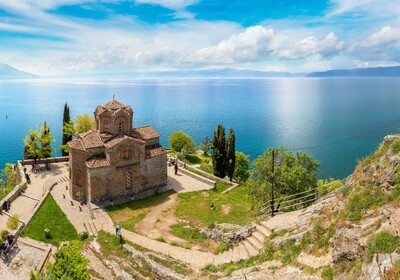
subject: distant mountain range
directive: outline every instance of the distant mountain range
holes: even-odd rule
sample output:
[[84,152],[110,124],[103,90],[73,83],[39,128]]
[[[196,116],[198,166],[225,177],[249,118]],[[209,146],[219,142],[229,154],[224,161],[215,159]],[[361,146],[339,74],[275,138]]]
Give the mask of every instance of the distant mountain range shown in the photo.
[[24,79],[35,78],[38,77],[34,75],[27,72],[21,71],[7,64],[4,64],[0,63],[0,80],[15,79]]
[[[128,72],[85,74],[71,76],[69,77],[98,78],[257,78],[280,77],[400,77],[400,66],[394,66],[390,67],[363,68],[351,69],[347,69],[333,70],[321,72],[301,73],[277,72],[272,71],[242,70],[228,68],[220,69],[196,70],[163,71],[151,72]],[[0,64],[0,80],[13,79],[24,79],[37,78],[38,76],[17,69],[7,64]]]
[[393,66],[391,67],[383,67],[367,68],[347,69],[333,70],[322,72],[316,72],[307,74],[308,77],[400,77],[400,66]]

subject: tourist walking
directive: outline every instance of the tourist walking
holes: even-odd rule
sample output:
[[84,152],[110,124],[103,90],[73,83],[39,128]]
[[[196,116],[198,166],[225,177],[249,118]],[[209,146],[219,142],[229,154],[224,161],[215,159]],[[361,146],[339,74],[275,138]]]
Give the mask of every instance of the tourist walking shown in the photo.
[[176,163],[174,167],[175,171],[175,175],[177,175],[178,171],[178,164]]

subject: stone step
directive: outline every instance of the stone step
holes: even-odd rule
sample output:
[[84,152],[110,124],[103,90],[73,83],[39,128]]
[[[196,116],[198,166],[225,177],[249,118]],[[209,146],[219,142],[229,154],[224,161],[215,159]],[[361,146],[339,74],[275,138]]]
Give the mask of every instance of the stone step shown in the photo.
[[252,235],[253,236],[257,238],[261,243],[264,243],[266,236],[261,231],[257,230],[253,232]]
[[239,248],[238,246],[234,246],[234,248],[232,250],[232,262],[238,262],[240,259],[240,255]]
[[260,232],[266,236],[269,236],[272,232],[268,227],[263,224],[258,225],[256,226],[256,230],[260,231]]
[[263,243],[259,241],[256,237],[252,236],[251,236],[248,238],[247,239],[257,250],[261,250],[263,247]]
[[256,249],[248,240],[244,240],[243,243],[244,247],[245,246],[250,257],[258,255],[259,251],[259,250]]
[[239,252],[239,256],[240,260],[244,260],[248,258],[249,256],[249,255],[243,243],[242,242],[238,244]]

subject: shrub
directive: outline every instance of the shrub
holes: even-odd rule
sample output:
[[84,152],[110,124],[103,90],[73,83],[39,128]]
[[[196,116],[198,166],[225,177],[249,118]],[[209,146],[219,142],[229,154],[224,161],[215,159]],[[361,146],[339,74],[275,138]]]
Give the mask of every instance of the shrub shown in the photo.
[[387,199],[386,199],[385,195],[380,188],[371,188],[367,189],[364,189],[350,196],[348,202],[346,206],[346,210],[348,213],[348,219],[354,221],[359,221],[362,217],[366,210],[370,209],[373,206],[380,206],[385,203]]
[[325,280],[333,280],[333,272],[331,268],[332,267],[327,267],[323,268],[323,269],[321,273],[322,278]]
[[391,253],[396,250],[399,245],[399,240],[398,238],[387,231],[382,231],[374,236],[368,244],[366,251],[366,258],[367,262],[371,262],[373,257],[375,253]]
[[278,258],[279,257],[280,258],[283,264],[289,264],[293,262],[301,252],[301,250],[300,246],[296,245],[295,239],[291,239],[284,242],[279,245],[279,251],[276,252]]
[[228,243],[224,242],[222,242],[222,244],[221,242],[215,250],[214,249],[214,254],[219,254],[225,251],[229,250],[230,247]]
[[400,139],[395,140],[392,144],[391,149],[394,154],[396,154],[400,152]]
[[13,230],[17,229],[19,222],[19,215],[17,214],[16,214],[12,215],[12,216],[8,218],[7,223],[7,227],[12,230]]
[[211,165],[209,164],[201,163],[200,167],[198,168],[201,169],[203,171],[204,171],[211,174],[213,173],[213,169]]
[[8,237],[9,233],[7,230],[3,230],[5,231],[2,231],[1,236],[2,240],[4,240]]
[[216,227],[216,223],[214,221],[210,221],[209,223],[208,221],[207,228],[212,229],[214,229]]
[[270,239],[266,239],[266,240],[263,247],[262,254],[263,258],[265,258],[265,260],[269,260],[268,261],[273,259],[273,254],[274,256],[275,249]]
[[81,241],[86,240],[89,236],[88,232],[84,231],[86,232],[82,232],[80,235],[80,239]]

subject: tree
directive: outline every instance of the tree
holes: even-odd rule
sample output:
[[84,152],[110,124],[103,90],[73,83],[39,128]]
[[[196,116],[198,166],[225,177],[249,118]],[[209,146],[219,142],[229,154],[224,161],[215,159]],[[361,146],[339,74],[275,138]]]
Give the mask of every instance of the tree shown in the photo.
[[[63,124],[63,135],[66,135],[68,138],[72,140],[73,135],[74,136],[76,136],[76,132],[75,130],[74,123],[71,119],[70,121]],[[67,143],[60,145],[60,148],[64,154],[68,155],[69,151],[69,149],[67,144],[68,142]],[[67,140],[69,141],[71,140]]]
[[24,157],[27,159],[39,159],[47,157],[51,157],[52,153],[55,150],[51,146],[51,142],[54,141],[49,127],[45,121],[43,125],[39,131],[35,130],[29,130],[29,131],[24,140]]
[[49,265],[43,273],[30,272],[30,280],[49,279],[79,280],[86,280],[90,279],[90,274],[88,266],[89,260],[82,256],[80,251],[80,247],[78,243],[74,242],[69,245],[62,247],[54,254],[55,262]]
[[[249,192],[249,196],[255,209],[259,210],[263,207],[267,207],[266,202],[271,199],[271,190],[274,185],[274,195],[275,199],[281,197],[292,195],[312,189],[317,186],[317,169],[319,162],[312,159],[310,155],[299,152],[295,153],[288,151],[281,147],[278,151],[273,148],[269,148],[265,153],[254,160],[252,164],[253,168],[251,172],[251,176],[246,183]],[[280,161],[279,165],[275,161],[278,157]],[[295,196],[290,199],[300,198]],[[303,200],[309,200],[309,197]]]
[[68,149],[66,149],[67,145],[66,145],[70,140],[71,142],[73,134],[69,133],[69,132],[65,127],[69,125],[71,120],[70,117],[70,112],[67,104],[66,102],[64,106],[63,119],[63,124],[62,139],[62,143],[60,147],[62,154],[62,156],[67,156],[68,154]]
[[226,154],[226,172],[231,182],[234,174],[236,158],[235,151],[235,137],[234,130],[231,128],[229,133],[227,141]]
[[249,156],[241,152],[236,152],[235,154],[236,156],[235,169],[233,177],[239,182],[241,183],[245,183],[249,177],[250,176],[249,171],[249,160],[250,162]]
[[179,152],[190,154],[195,152],[195,143],[192,138],[188,135],[181,131],[179,131],[172,133],[169,137],[169,143],[171,147],[174,151]]
[[217,128],[214,132],[213,140],[212,141],[213,149],[212,156],[212,160],[214,171],[214,175],[219,177],[221,178],[225,177],[226,173],[226,143],[225,128],[221,125],[223,124],[219,124]]
[[51,157],[52,153],[51,143],[53,140],[52,133],[51,135],[50,129],[47,125],[46,120],[40,130],[40,135],[38,140],[40,144],[40,154],[41,152],[40,158],[44,158]]
[[89,130],[94,127],[95,122],[94,117],[89,116],[88,114],[83,114],[85,115],[80,115],[76,116],[76,118],[74,122],[75,133],[78,134],[85,132]]
[[208,136],[206,136],[202,142],[199,147],[200,150],[202,150],[204,155],[206,156],[208,155],[208,151],[212,148],[212,142],[210,141]]

